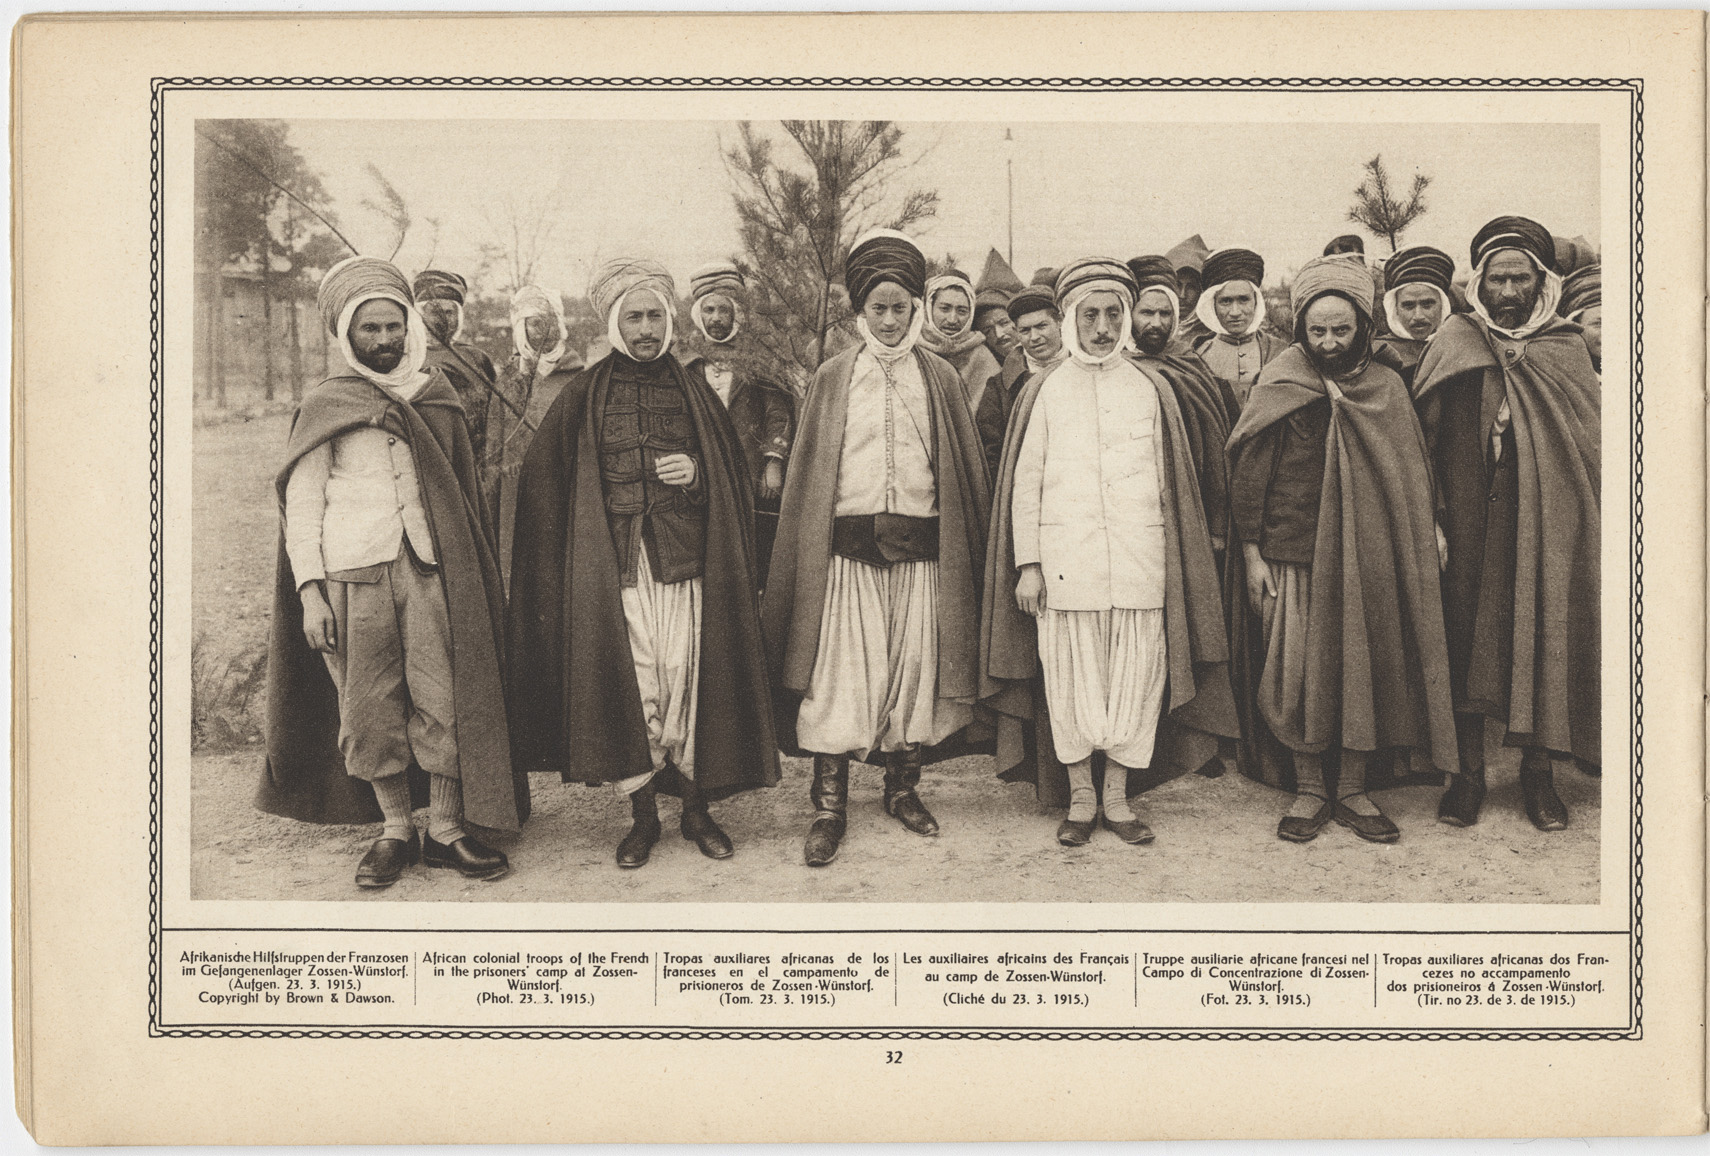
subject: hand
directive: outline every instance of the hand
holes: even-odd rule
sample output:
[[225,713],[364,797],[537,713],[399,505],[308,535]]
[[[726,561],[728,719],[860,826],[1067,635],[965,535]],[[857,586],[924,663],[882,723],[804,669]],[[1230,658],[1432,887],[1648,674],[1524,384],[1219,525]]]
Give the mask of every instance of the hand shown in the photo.
[[1041,617],[1046,609],[1045,585],[1040,564],[1027,564],[1022,568],[1015,592],[1017,606],[1022,612],[1037,618]]
[[310,582],[303,587],[300,593],[303,610],[303,630],[308,645],[314,650],[328,654],[335,653],[337,648],[337,628],[335,616],[318,582]]
[[1215,554],[1222,554],[1226,548],[1226,541],[1222,536],[1212,535],[1210,541]]
[[780,496],[783,483],[783,464],[778,458],[767,458],[765,465],[760,490],[760,497],[769,500],[775,499]]
[[658,459],[655,466],[656,475],[664,484],[682,487],[692,486],[696,480],[697,470],[695,460],[686,454],[677,453],[663,456]]
[[1265,597],[1274,598],[1278,595],[1277,582],[1268,565],[1261,555],[1257,543],[1243,543],[1243,551],[1246,564],[1246,580],[1250,604],[1256,614],[1263,614]]
[[1439,567],[1440,571],[1446,570],[1448,559],[1448,544],[1442,527],[1438,524],[1434,526],[1436,542],[1439,556]]

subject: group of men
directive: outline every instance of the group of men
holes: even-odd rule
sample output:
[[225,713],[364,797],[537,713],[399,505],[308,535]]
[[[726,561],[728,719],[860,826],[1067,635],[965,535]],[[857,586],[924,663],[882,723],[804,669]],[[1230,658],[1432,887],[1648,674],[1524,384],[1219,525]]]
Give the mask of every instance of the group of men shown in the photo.
[[306,395],[277,481],[282,517],[262,809],[314,822],[383,822],[356,875],[359,886],[386,887],[417,861],[495,879],[510,865],[468,827],[515,831],[528,816],[530,772],[616,787],[633,812],[616,862],[641,867],[662,835],[658,795],[679,796],[681,835],[715,860],[734,852],[709,803],[780,779],[780,752],[813,759],[805,863],[830,864],[847,834],[851,763],[883,766],[882,810],[919,836],[940,830],[919,792],[923,765],[961,754],[992,753],[998,776],[1033,782],[1043,804],[1068,809],[1055,837],[1079,847],[1102,827],[1131,845],[1154,839],[1135,807],[1149,787],[1186,772],[1220,775],[1224,761],[1292,796],[1276,835],[1305,843],[1333,820],[1373,843],[1400,837],[1368,791],[1419,777],[1444,782],[1439,819],[1470,827],[1482,809],[1487,721],[1517,748],[1526,814],[1546,832],[1569,822],[1552,780],[1557,760],[1599,769],[1599,274],[1594,264],[1564,274],[1558,241],[1536,221],[1502,216],[1473,237],[1464,292],[1447,252],[1412,247],[1374,271],[1353,238],[1340,238],[1292,278],[1292,333],[1268,328],[1261,256],[1191,240],[1160,256],[1077,259],[1022,284],[994,252],[978,285],[955,270],[934,277],[912,238],[875,229],[850,248],[843,274],[858,340],[820,366],[801,396],[768,380],[746,345],[744,275],[722,262],[692,276],[691,335],[677,341],[675,283],[651,260],[608,261],[589,288],[611,351],[582,367],[553,294],[524,289],[511,307],[515,356],[501,372],[457,336],[464,282],[432,270],[410,283],[388,262],[352,257],[322,280],[319,311],[350,367]]

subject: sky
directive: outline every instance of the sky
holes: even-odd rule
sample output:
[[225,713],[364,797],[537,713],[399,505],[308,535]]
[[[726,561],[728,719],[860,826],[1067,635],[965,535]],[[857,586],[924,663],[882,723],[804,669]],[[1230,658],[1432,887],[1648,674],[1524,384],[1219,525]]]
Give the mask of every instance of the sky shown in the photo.
[[[1035,268],[1089,255],[1126,257],[1162,251],[1197,232],[1211,248],[1240,245],[1265,256],[1269,282],[1319,254],[1331,236],[1359,230],[1345,219],[1366,160],[1381,153],[1396,185],[1405,187],[1416,170],[1432,176],[1427,213],[1403,238],[1403,244],[1432,244],[1465,263],[1467,242],[1482,223],[1503,212],[1532,216],[1563,237],[1585,236],[1599,247],[1598,130],[1590,124],[1061,123],[901,122],[907,169],[895,179],[896,193],[920,186],[939,191],[939,214],[915,233],[929,257],[951,256],[977,280],[989,247],[1008,248],[1009,180],[1013,171],[1014,266],[1025,281]],[[360,203],[376,193],[364,166],[371,161],[402,194],[416,222],[395,260],[411,275],[427,264],[473,275],[482,241],[503,238],[511,206],[557,204],[537,282],[580,297],[599,262],[615,256],[649,256],[664,262],[684,290],[694,267],[737,253],[737,224],[723,152],[738,139],[734,122],[525,120],[301,120],[289,121],[292,141],[323,176],[343,230],[363,251],[385,256],[393,243],[389,225]],[[1387,244],[1367,237],[1368,253],[1387,254]]]

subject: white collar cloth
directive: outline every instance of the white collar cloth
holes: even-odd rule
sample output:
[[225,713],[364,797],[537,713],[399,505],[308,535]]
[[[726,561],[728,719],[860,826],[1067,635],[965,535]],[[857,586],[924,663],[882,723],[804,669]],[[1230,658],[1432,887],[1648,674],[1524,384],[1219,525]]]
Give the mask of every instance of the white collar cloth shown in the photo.
[[[608,339],[614,349],[636,361],[655,361],[669,350],[675,333],[672,307],[659,292],[649,287],[638,287],[624,294],[613,306],[608,317]],[[628,297],[643,292],[651,294],[661,305],[665,318],[665,332],[659,352],[653,358],[643,359],[635,357],[628,348],[622,337],[619,327],[619,319]]]
[[[1491,252],[1474,268],[1469,285],[1469,304],[1474,312],[1491,330],[1517,340],[1527,338],[1553,319],[1562,294],[1562,279],[1559,274],[1542,266],[1532,254],[1523,249],[1499,249]],[[1543,278],[1543,287],[1529,319],[1518,328],[1511,330],[1500,327],[1493,322],[1479,292],[1489,260],[1503,252],[1518,252],[1525,256]]]
[[[1229,281],[1207,288],[1201,295],[1195,307],[1195,315],[1205,326],[1216,334],[1243,340],[1256,334],[1264,324],[1266,317],[1266,305],[1260,286],[1249,281]],[[1216,315],[1215,299],[1218,292],[1231,285],[1244,285],[1251,291],[1255,299],[1255,307],[1252,319],[1246,330],[1240,334],[1230,332]]]
[[[358,374],[407,401],[412,400],[426,384],[429,376],[424,370],[427,354],[426,326],[414,304],[394,293],[376,292],[355,298],[344,307],[338,321],[338,344],[349,366]],[[357,357],[349,335],[352,320],[357,309],[367,302],[381,299],[396,302],[406,313],[405,352],[397,367],[388,373],[382,374],[363,364]]]

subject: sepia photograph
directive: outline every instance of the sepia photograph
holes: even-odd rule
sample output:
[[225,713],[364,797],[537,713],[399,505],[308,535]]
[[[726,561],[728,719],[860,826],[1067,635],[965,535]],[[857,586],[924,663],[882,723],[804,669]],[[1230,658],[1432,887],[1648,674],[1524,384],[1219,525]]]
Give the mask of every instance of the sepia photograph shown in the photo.
[[1596,124],[1131,122],[203,119],[195,121],[191,894],[195,899],[615,902],[1597,903],[1603,753],[1600,643],[1601,159]]

